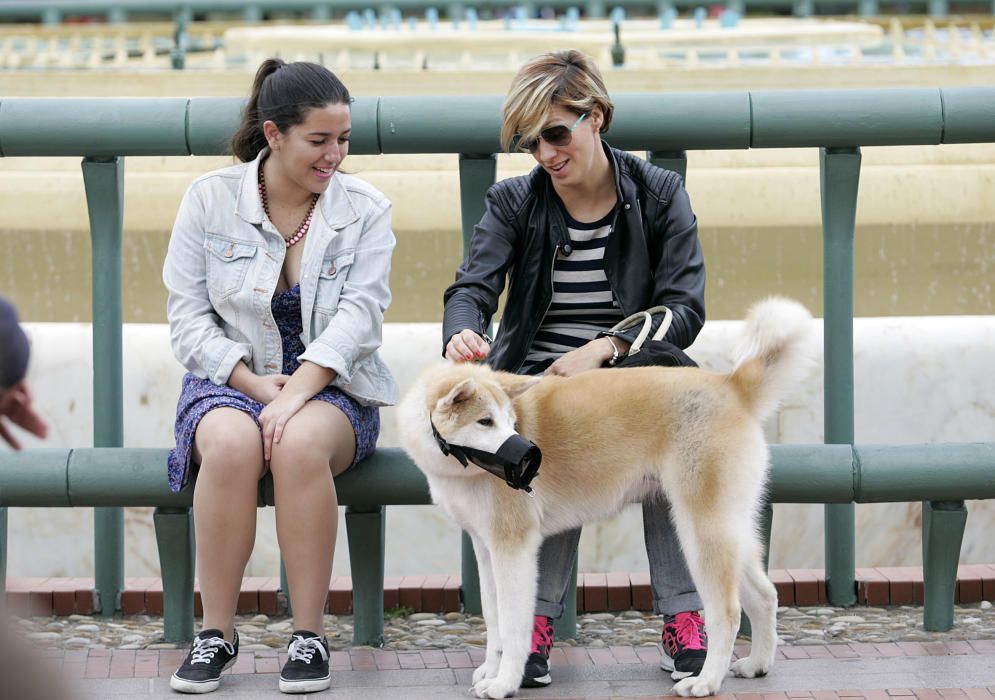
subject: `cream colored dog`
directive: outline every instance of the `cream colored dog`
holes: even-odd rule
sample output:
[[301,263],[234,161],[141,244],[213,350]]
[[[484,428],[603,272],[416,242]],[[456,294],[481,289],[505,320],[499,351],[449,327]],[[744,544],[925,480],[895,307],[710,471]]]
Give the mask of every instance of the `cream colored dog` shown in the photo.
[[[755,677],[766,674],[775,660],[777,593],[762,568],[755,518],[764,488],[769,457],[760,422],[774,411],[783,392],[800,379],[811,359],[811,315],[797,302],[773,297],[756,305],[747,318],[740,359],[731,374],[717,374],[694,368],[646,368],[593,370],[568,378],[551,376],[540,379],[494,371],[480,365],[442,365],[426,370],[403,400],[399,413],[403,447],[427,476],[433,498],[471,537],[477,554],[484,617],[488,632],[485,662],[474,671],[472,692],[480,698],[508,698],[518,690],[529,651],[537,576],[537,554],[543,538],[617,512],[625,503],[663,492],[669,500],[679,539],[703,605],[710,645],[701,674],[680,680],[673,689],[683,697],[717,694],[730,665],[741,605],[752,622],[752,653],[731,665],[736,676]],[[531,496],[474,465],[464,467],[453,457],[444,455],[433,435],[433,425],[446,442],[492,452],[516,432],[541,448],[542,461]]]

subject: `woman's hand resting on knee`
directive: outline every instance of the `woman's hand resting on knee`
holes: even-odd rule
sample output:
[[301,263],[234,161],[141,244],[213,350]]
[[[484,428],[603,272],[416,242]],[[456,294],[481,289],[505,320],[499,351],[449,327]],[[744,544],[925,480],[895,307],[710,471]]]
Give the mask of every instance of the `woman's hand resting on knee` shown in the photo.
[[273,445],[280,442],[286,424],[307,402],[312,397],[305,394],[281,390],[273,401],[269,402],[260,414],[259,419],[262,432],[264,460],[269,461],[271,458]]
[[335,371],[305,360],[277,393],[274,399],[268,403],[260,414],[259,419],[262,431],[264,461],[270,461],[273,446],[281,441],[287,422],[310,400],[322,389],[330,384],[336,375]]

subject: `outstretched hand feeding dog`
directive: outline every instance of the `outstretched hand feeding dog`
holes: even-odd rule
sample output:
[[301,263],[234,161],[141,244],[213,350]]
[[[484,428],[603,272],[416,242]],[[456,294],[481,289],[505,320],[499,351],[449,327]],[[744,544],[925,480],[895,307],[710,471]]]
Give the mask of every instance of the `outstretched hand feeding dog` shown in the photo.
[[[472,538],[478,562],[484,619],[488,630],[485,661],[473,674],[473,693],[480,698],[508,698],[518,690],[530,646],[539,547],[544,537],[614,514],[627,502],[664,494],[669,500],[678,535],[703,606],[710,644],[701,674],[680,680],[673,689],[683,697],[717,694],[730,665],[742,605],[752,624],[752,653],[730,666],[738,677],[755,677],[767,674],[776,655],[776,590],[763,571],[755,518],[765,486],[769,455],[760,423],[774,412],[784,392],[800,380],[812,361],[811,316],[798,302],[773,297],[756,305],[748,314],[738,362],[732,373],[718,374],[695,368],[655,367],[590,371],[571,377],[531,378],[467,364],[437,366],[425,371],[401,403],[399,414],[403,447],[427,476],[433,498]],[[492,454],[515,435],[537,444],[542,454],[541,468],[531,483],[534,495],[512,488],[483,469],[465,465],[441,449],[435,435],[448,444]]]

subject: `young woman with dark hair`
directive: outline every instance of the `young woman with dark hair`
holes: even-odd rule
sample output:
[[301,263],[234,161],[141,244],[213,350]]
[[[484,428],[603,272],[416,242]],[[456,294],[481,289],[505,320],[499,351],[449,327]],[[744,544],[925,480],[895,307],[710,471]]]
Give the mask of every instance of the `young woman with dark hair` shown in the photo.
[[351,124],[349,91],[331,72],[315,64],[269,59],[260,66],[231,151],[243,163],[203,175],[190,186],[179,208],[162,274],[169,293],[167,310],[174,354],[187,369],[177,409],[176,444],[167,464],[172,490],[183,489],[197,471],[194,501],[197,562],[204,613],[203,628],[170,684],[175,690],[197,694],[217,689],[222,671],[234,662],[239,649],[234,617],[243,574],[255,542],[257,482],[269,470],[274,482],[277,537],[286,568],[295,626],[279,685],[284,693],[312,692],[329,687],[328,647],[322,626],[337,526],[336,476],[373,451],[380,427],[378,407],[396,402],[398,388],[377,351],[381,343],[383,315],[390,301],[388,278],[394,244],[390,202],[370,185],[338,171],[348,152]]

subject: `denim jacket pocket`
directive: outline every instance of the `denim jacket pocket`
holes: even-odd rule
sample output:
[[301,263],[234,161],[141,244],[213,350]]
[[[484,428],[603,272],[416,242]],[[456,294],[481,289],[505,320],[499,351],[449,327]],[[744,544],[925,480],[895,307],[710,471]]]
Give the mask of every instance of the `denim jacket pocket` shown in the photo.
[[315,304],[317,310],[329,316],[335,313],[340,295],[345,282],[348,277],[349,269],[354,262],[355,254],[354,248],[343,251],[337,251],[325,257],[322,262],[318,278],[318,286]]
[[246,242],[237,242],[231,239],[207,233],[204,245],[207,255],[206,275],[208,288],[221,299],[231,295],[242,287],[250,264],[258,249],[257,245]]

